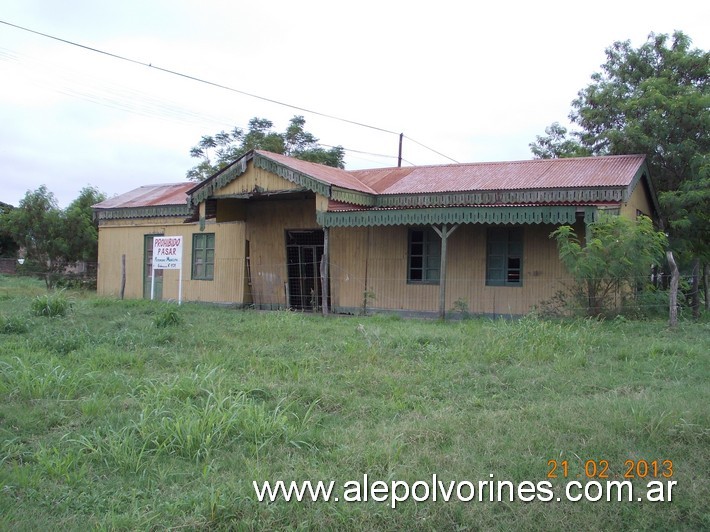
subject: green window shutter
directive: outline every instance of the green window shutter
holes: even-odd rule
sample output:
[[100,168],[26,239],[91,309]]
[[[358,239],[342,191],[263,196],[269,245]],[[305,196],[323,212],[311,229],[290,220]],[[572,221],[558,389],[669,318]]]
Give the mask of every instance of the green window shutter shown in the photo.
[[490,286],[522,286],[523,258],[523,228],[506,229],[500,228],[489,228],[487,235],[486,276],[486,284]]
[[408,255],[408,273],[407,280],[411,283],[420,283],[435,284],[439,282],[440,276],[441,241],[438,235],[429,227],[425,228],[414,228],[409,230]]
[[494,228],[488,230],[487,247],[487,271],[486,282],[488,285],[501,286],[505,284],[505,271],[507,242],[506,235],[506,230]]
[[191,278],[194,280],[214,280],[215,246],[215,233],[199,233],[193,234],[192,247],[192,274]]

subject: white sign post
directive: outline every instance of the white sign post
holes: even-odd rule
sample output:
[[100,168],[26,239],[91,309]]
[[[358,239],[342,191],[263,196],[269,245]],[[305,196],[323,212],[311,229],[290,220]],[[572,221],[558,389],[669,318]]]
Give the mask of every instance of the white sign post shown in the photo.
[[[162,269],[175,270],[179,270],[178,303],[181,304],[182,292],[182,266],[183,236],[155,236],[153,240],[152,270]],[[151,301],[154,297],[154,272],[151,281]]]

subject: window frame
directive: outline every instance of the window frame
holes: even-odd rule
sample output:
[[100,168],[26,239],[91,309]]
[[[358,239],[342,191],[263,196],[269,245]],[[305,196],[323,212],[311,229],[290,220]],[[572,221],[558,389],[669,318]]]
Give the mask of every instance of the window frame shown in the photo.
[[[441,239],[431,226],[422,226],[420,227],[412,227],[408,229],[407,252],[407,284],[413,284],[437,285],[440,283],[441,249]],[[420,273],[420,279],[412,275],[415,271]],[[417,244],[421,246],[421,252],[415,252]],[[413,238],[421,233],[421,240]],[[417,264],[417,259],[420,259],[421,265]],[[435,278],[431,276],[436,271]]]
[[[507,228],[489,227],[487,231],[486,246],[486,286],[496,286],[523,287],[524,237],[524,232],[522,227]],[[514,261],[518,262],[516,267]],[[493,272],[498,272],[495,276]]]
[[[210,281],[214,280],[214,273],[216,240],[215,233],[194,233],[192,236],[191,275],[191,280],[205,280]],[[197,271],[202,268],[203,272],[200,276]],[[212,247],[209,246],[211,236],[212,242]],[[211,261],[210,258],[210,250],[211,252]],[[198,263],[201,258],[202,262]]]

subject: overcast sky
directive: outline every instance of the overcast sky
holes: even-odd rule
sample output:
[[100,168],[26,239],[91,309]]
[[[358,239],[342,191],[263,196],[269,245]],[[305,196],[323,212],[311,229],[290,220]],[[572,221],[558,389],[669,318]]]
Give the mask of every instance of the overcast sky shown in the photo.
[[405,133],[404,164],[447,164],[451,160],[470,162],[530,159],[529,143],[555,120],[566,124],[573,99],[605,61],[604,50],[615,41],[629,39],[635,47],[643,43],[650,32],[665,33],[682,30],[692,38],[695,48],[710,49],[710,3],[696,0],[485,2],[441,0],[435,2],[368,0],[354,2],[273,0],[267,2],[228,0],[123,0],[115,3],[90,0],[2,0],[0,20],[114,54],[283,103],[391,131],[387,133],[328,118],[173,75],[0,24],[0,201],[17,205],[26,192],[45,184],[64,208],[89,184],[112,196],[145,184],[185,181],[185,172],[198,162],[188,152],[203,135],[245,126],[253,116],[271,119],[281,132],[294,114],[305,115],[307,129],[325,144],[389,157],[346,151],[347,169],[395,166],[399,132]]

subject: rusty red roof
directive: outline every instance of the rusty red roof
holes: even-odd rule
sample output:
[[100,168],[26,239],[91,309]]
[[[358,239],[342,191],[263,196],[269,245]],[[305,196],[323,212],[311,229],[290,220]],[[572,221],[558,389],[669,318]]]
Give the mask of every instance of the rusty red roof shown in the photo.
[[630,185],[646,159],[644,155],[622,155],[618,156],[553,159],[542,159],[508,162],[479,163],[359,170],[350,173],[356,178],[381,194],[407,194],[476,191],[597,187],[622,187]]
[[187,197],[186,192],[195,185],[193,182],[175,183],[151,185],[146,185],[112,198],[108,199],[93,206],[94,209],[116,209],[155,206],[182,205],[187,205]]
[[[443,193],[564,189],[623,188],[633,184],[644,164],[645,155],[628,155],[559,159],[541,159],[521,161],[418,166],[348,171],[261,150],[254,150],[256,154],[277,164],[326,184],[371,195],[409,195]],[[143,186],[95,205],[94,209],[117,209],[154,206],[187,205],[187,196],[220,174],[216,175],[200,184],[186,182]],[[328,209],[338,210],[347,208],[335,202]]]
[[298,159],[288,156],[261,150],[254,150],[254,153],[258,154],[266,158],[323,182],[344,188],[372,194],[376,194],[375,190],[353,175],[353,173],[343,169],[327,166]]

